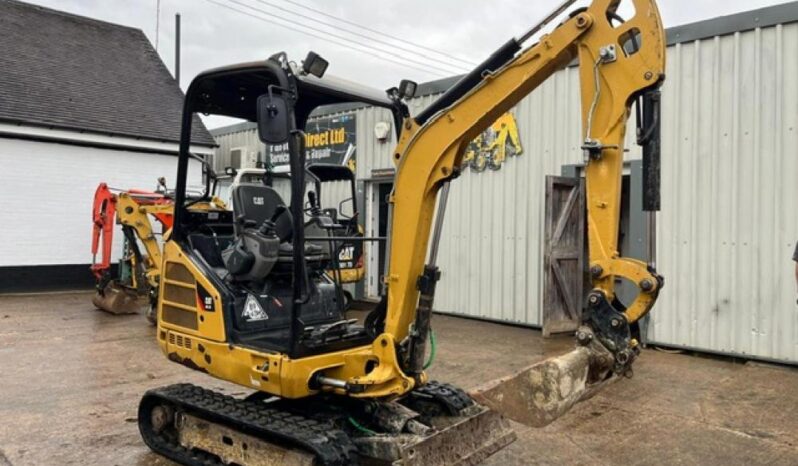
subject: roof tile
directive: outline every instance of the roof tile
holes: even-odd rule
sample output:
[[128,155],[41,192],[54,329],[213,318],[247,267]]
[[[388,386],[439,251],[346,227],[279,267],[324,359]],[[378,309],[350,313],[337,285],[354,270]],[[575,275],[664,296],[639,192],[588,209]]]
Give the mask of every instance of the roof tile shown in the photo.
[[[62,12],[13,0],[0,0],[0,88],[0,120],[153,140],[179,142],[183,97],[183,93],[149,41],[141,30]],[[215,141],[197,118],[193,127],[192,141],[197,144],[214,145]]]

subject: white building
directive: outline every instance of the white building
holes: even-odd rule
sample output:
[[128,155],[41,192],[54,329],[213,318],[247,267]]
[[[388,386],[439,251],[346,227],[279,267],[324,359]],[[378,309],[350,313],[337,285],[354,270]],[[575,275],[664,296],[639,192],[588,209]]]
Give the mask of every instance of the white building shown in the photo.
[[[158,176],[174,179],[183,97],[180,89],[142,31],[15,1],[4,1],[0,3],[0,168],[0,192],[5,220],[0,228],[0,291],[23,291],[46,288],[69,288],[91,286],[93,279],[89,271],[93,196],[98,183],[105,181],[112,187],[154,189]],[[200,123],[193,134],[194,153],[211,155],[215,141]],[[199,164],[192,166],[195,183],[201,183]],[[117,235],[115,259],[121,250],[121,234]]]

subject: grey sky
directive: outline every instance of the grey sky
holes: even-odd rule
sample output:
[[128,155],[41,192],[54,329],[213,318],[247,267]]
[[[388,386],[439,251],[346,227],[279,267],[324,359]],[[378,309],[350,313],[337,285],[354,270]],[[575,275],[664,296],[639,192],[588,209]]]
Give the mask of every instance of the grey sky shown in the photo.
[[[407,50],[390,49],[405,58],[391,58],[412,66],[408,67],[375,58],[375,54],[392,57],[390,53],[361,53],[330,42],[277,26],[282,21],[257,19],[250,15],[265,17],[258,9],[293,20],[302,25],[350,38],[358,43],[388,49],[389,45],[327,27],[308,18],[300,18],[286,11],[294,11],[319,21],[331,23],[332,19],[297,6],[301,4],[347,20],[471,62],[478,62],[511,37],[521,33],[548,13],[561,0],[344,0],[338,1],[300,0],[160,0],[160,27],[158,47],[165,63],[171,70],[174,63],[174,14],[179,11],[183,17],[182,84],[184,88],[193,76],[205,69],[228,64],[265,58],[277,51],[286,51],[292,59],[299,61],[311,48],[330,61],[329,73],[382,88],[396,85],[400,79],[407,78],[422,82],[463,72],[468,65],[449,59],[444,61],[455,66],[428,61],[441,56],[343,23],[345,28]],[[156,42],[156,0],[30,0],[35,3],[69,12],[142,29],[152,42]],[[786,2],[782,0],[660,0],[659,4],[666,27]],[[208,126],[218,126],[223,120],[211,119]],[[325,32],[308,31],[318,36]],[[249,12],[243,14],[232,9]]]

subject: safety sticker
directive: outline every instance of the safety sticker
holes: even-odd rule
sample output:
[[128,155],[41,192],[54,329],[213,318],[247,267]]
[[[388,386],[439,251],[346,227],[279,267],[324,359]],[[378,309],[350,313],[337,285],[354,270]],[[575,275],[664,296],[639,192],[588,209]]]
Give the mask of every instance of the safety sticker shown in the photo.
[[247,299],[244,306],[244,310],[241,316],[246,319],[248,322],[266,320],[269,318],[267,313],[263,309],[257,300],[252,295],[248,295]]

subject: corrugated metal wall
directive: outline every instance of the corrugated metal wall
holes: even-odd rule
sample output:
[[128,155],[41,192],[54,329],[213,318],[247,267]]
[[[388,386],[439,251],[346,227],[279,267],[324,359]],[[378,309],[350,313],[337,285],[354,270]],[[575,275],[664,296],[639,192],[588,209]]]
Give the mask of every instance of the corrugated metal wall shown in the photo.
[[[561,165],[581,162],[579,127],[569,123],[579,120],[578,75],[573,68],[556,75],[512,110],[517,122],[524,153],[506,160],[499,171],[472,172],[470,168],[452,185],[440,250],[440,265],[443,273],[436,297],[436,308],[448,312],[531,325],[541,324],[542,255],[543,215],[546,174],[559,174]],[[415,105],[413,111],[422,110]]]
[[[234,149],[241,148],[249,152],[254,152],[262,157],[265,152],[265,147],[259,139],[255,127],[254,123],[237,125],[234,131],[221,133],[217,130],[212,131],[214,138],[219,146],[215,151],[213,166],[215,171],[220,174],[224,173],[224,169],[231,164],[230,151]],[[244,160],[244,154],[242,154],[242,160]]]
[[[798,315],[792,254],[798,234],[798,180],[798,24],[788,24],[671,46],[668,50],[668,79],[664,87],[662,212],[658,222],[659,270],[666,278],[666,286],[652,315],[649,338],[659,343],[786,361],[798,362]],[[561,72],[523,101],[515,110],[525,154],[509,160],[499,172],[468,173],[454,184],[440,254],[444,274],[435,303],[442,311],[540,326],[542,301],[544,176],[559,173],[562,165],[581,163],[577,76],[574,68]],[[631,143],[630,131],[629,159],[639,158],[639,148]]]
[[[794,212],[798,194],[798,24],[793,23],[674,45],[668,48],[668,79],[663,89],[663,208],[658,222],[659,270],[666,278],[666,286],[652,315],[648,338],[659,343],[798,363],[798,312],[791,254],[798,236],[798,216]],[[582,163],[577,71],[572,68],[560,72],[514,108],[525,153],[507,160],[501,170],[472,173],[468,170],[452,187],[439,260],[443,275],[436,297],[436,308],[445,312],[531,325],[541,325],[544,176],[560,174],[563,165]],[[378,143],[372,132],[377,121],[392,121],[385,110],[358,109],[358,179],[369,179],[373,169],[390,168],[393,143]],[[411,101],[411,110],[415,115],[436,97],[424,96]],[[627,147],[631,149],[629,160],[641,156],[630,131]]]
[[663,163],[663,207],[659,227],[659,268],[669,278],[653,316],[650,337],[657,341],[684,346],[798,362],[798,314],[792,253],[798,234],[798,216],[795,211],[798,194],[798,24],[789,24],[679,45],[669,48],[668,79],[664,92]]
[[[396,137],[392,114],[389,110],[380,108],[366,108],[356,110],[357,139],[357,180],[365,180],[372,177],[372,170],[379,169],[394,168],[391,157],[393,149],[396,145]],[[384,142],[378,141],[374,133],[375,124],[381,121],[390,123],[390,138]]]
[[[580,109],[578,73],[577,68],[568,68],[552,77],[511,111],[515,115],[524,152],[507,160],[498,171],[473,172],[469,169],[452,185],[440,250],[440,265],[444,273],[436,295],[436,307],[444,312],[537,326],[542,324],[543,249],[545,194],[545,175],[560,175],[562,166],[582,163]],[[413,113],[421,112],[435,97],[425,95],[411,105]],[[633,157],[639,150],[631,145],[631,133],[628,141]]]

